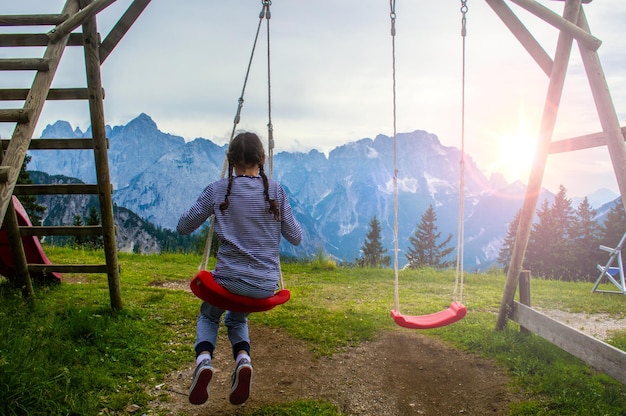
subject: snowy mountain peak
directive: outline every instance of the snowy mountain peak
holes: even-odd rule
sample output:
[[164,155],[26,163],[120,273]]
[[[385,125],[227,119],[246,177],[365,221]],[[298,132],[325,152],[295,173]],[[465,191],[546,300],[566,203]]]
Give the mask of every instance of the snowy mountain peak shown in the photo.
[[[283,184],[287,191],[298,219],[303,225],[305,237],[302,245],[295,248],[287,244],[281,247],[285,252],[298,256],[316,255],[320,247],[340,260],[351,261],[358,257],[371,220],[375,215],[381,223],[382,242],[390,251],[393,246],[393,138],[380,134],[373,139],[365,138],[336,147],[326,156],[318,150],[301,153],[279,152],[274,159],[274,178]],[[180,137],[161,132],[154,121],[146,114],[141,114],[124,126],[107,127],[110,142],[109,163],[115,189],[114,200],[117,205],[131,210],[158,226],[174,229],[180,214],[193,203],[206,184],[220,177],[226,146],[219,146],[207,139],[199,138],[187,143]],[[429,205],[436,206],[439,232],[456,235],[458,210],[459,149],[442,145],[436,135],[422,130],[397,135],[397,160],[399,203],[399,240],[401,249],[405,249],[409,238]],[[466,181],[466,263],[469,268],[486,267],[494,261],[494,246],[506,234],[506,226],[521,205],[517,185],[508,191],[517,197],[506,193],[508,185],[502,178],[488,180],[468,156],[465,167],[472,170]],[[87,183],[96,183],[92,151],[50,151],[45,154],[33,152],[29,169],[78,178]],[[47,137],[67,137],[71,134],[80,134],[80,129],[73,130],[67,121],[59,121],[45,129]],[[506,192],[494,192],[490,185],[495,183]]]

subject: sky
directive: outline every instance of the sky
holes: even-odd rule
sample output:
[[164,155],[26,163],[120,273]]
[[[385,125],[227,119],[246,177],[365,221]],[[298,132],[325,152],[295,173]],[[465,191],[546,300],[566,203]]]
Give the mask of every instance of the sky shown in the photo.
[[[437,135],[443,145],[460,148],[463,136],[466,152],[487,175],[500,171],[508,181],[520,180],[526,184],[547,91],[548,78],[485,1],[468,0],[465,72],[465,129],[462,133],[462,46],[460,1],[445,0],[397,0],[396,5],[396,123],[398,133],[424,130]],[[393,134],[392,44],[389,1],[379,0],[274,0],[271,5],[270,34],[271,116],[277,152],[318,150],[327,154],[332,148],[361,139]],[[201,136],[222,145],[229,139],[251,52],[263,2],[248,0],[153,0],[102,66],[107,125],[123,125],[141,113],[150,115],[162,131],[192,140]],[[593,35],[603,42],[598,52],[620,124],[626,126],[626,1],[602,0],[583,6]],[[571,197],[585,196],[602,187],[618,192],[607,148],[603,147],[550,156],[542,184],[554,193],[563,184]],[[578,49],[574,44],[553,140],[602,131]],[[238,128],[253,130],[267,138],[268,109],[267,38],[264,20],[250,73]],[[35,137],[50,123],[63,119],[84,131],[90,125],[86,103],[47,102],[38,124]],[[85,85],[84,62],[80,48],[67,48],[52,87],[81,87]],[[505,3],[517,14],[550,56],[554,55],[558,30],[509,1]],[[59,13],[65,0],[23,0],[1,4],[0,14]],[[119,0],[98,15],[99,32],[105,36],[132,1]],[[33,73],[2,72],[0,88],[29,88]],[[42,57],[43,48],[1,48],[0,57]],[[562,15],[563,1],[539,1],[543,5]],[[10,137],[13,125],[0,122],[0,136]],[[0,26],[0,34],[20,30]],[[20,107],[21,103],[4,103],[5,108]]]

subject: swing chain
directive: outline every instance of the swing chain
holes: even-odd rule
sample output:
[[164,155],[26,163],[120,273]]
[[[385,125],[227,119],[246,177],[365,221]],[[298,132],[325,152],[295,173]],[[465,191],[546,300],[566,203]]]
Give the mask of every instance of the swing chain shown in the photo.
[[467,21],[467,17],[468,9],[467,0],[461,0],[461,6],[460,10],[462,14],[462,26],[461,33],[462,37],[465,37],[467,33],[467,29],[466,25]]
[[259,18],[262,19],[266,17],[268,20],[271,19],[271,13],[269,7],[272,3],[271,0],[262,0],[263,7],[259,15]]
[[391,25],[391,36],[395,36],[396,34],[396,29],[395,25],[396,19],[395,4],[395,0],[390,0],[390,5],[391,13],[390,11]]
[[234,124],[235,126],[239,124],[241,117],[241,113],[244,102],[243,94],[238,100],[238,105],[236,113],[234,119]]

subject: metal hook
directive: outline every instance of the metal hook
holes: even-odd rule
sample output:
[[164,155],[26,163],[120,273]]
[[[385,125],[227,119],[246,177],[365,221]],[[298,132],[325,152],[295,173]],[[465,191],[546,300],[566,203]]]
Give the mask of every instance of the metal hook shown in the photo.
[[467,29],[466,25],[467,21],[467,17],[468,9],[467,0],[461,0],[461,6],[460,10],[462,14],[462,23],[461,34],[464,38],[465,37],[467,33]]

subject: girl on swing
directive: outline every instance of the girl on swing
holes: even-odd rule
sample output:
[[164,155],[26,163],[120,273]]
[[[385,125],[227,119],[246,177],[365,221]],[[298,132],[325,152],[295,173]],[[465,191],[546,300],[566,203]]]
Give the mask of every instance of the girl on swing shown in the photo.
[[[220,242],[214,274],[215,281],[231,292],[253,298],[266,298],[275,294],[280,277],[279,243],[282,236],[293,245],[301,243],[302,233],[300,225],[295,219],[283,187],[277,182],[267,178],[264,172],[265,154],[261,141],[255,133],[242,132],[232,140],[227,151],[228,177],[209,184],[200,195],[197,200],[180,218],[176,230],[181,234],[188,234],[201,226],[211,215],[215,215],[215,230]],[[212,358],[216,344],[219,326],[223,313],[235,363],[229,400],[233,405],[243,404],[249,397],[251,387],[252,371],[247,313],[227,311],[203,301],[197,322],[195,348],[197,365],[189,392],[189,402],[198,405],[205,403],[209,395],[209,383],[213,374]]]

